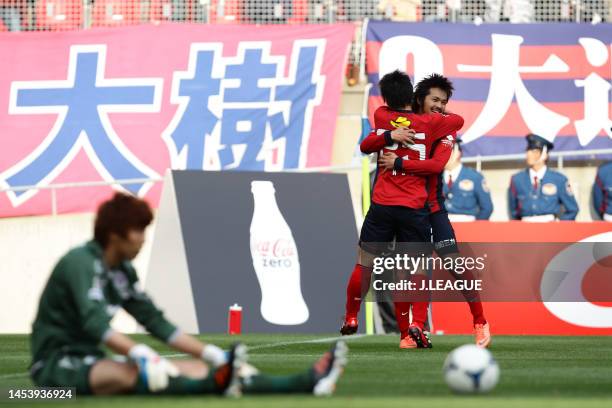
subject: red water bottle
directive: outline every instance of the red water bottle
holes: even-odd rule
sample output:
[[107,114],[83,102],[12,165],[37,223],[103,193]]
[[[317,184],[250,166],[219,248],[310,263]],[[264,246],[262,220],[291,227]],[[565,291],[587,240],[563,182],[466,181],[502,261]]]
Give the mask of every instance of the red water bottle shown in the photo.
[[236,303],[229,307],[228,322],[228,333],[231,335],[237,335],[241,334],[241,325],[242,311],[242,307]]

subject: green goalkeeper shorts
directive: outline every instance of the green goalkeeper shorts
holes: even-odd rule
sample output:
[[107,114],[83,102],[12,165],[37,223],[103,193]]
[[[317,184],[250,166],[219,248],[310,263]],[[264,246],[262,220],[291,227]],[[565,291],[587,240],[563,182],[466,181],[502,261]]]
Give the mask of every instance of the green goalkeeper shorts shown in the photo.
[[44,360],[36,363],[32,367],[31,372],[32,380],[37,386],[44,387],[55,387],[76,388],[76,394],[91,394],[91,389],[89,383],[89,373],[95,362],[105,357],[100,355],[78,355],[59,352]]

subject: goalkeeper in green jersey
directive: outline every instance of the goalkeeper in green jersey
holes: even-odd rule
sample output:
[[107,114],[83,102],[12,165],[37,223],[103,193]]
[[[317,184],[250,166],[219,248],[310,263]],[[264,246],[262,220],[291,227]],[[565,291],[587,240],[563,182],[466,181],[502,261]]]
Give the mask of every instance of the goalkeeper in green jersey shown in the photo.
[[[31,336],[32,362],[30,370],[32,379],[37,386],[58,387],[75,387],[78,393],[88,394],[151,393],[174,394],[197,394],[212,393],[236,396],[246,393],[313,393],[317,395],[330,395],[346,363],[347,346],[339,341],[309,369],[301,373],[288,376],[266,376],[247,363],[246,346],[237,343],[228,353],[213,344],[204,344],[194,337],[182,332],[169,322],[140,287],[136,272],[130,261],[138,254],[144,242],[144,231],[153,219],[152,211],[146,202],[133,196],[118,193],[101,205],[97,213],[93,240],[68,252],[56,265],[42,293]],[[120,308],[124,309],[153,335],[173,348],[193,357],[187,360],[166,360],[146,344],[137,344],[129,337],[110,328],[110,320]],[[123,357],[108,358],[102,348],[102,344]]]

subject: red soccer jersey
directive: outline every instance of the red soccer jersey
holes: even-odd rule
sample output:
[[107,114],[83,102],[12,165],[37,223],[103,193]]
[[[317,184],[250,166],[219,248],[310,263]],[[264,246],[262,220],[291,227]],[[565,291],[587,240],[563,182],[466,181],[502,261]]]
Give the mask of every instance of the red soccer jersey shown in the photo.
[[[380,169],[373,191],[372,202],[383,205],[397,205],[417,209],[424,208],[428,197],[427,178],[416,174],[411,170],[407,170],[405,164],[411,161],[423,161],[429,158],[432,152],[432,147],[436,141],[445,137],[450,137],[450,145],[452,149],[452,134],[456,133],[463,125],[464,121],[462,117],[454,114],[444,115],[437,113],[417,115],[409,111],[394,111],[383,105],[375,111],[374,118],[376,130],[370,133],[361,144],[361,151],[365,153],[383,152],[392,152],[403,159],[404,171],[386,170]],[[382,132],[404,126],[408,126],[416,132],[415,144],[406,146],[394,143]]]
[[430,212],[434,213],[444,208],[443,188],[442,183],[444,182],[441,178],[441,174],[452,153],[456,137],[456,133],[439,140],[434,143],[432,156],[424,161],[404,160],[402,164],[404,169],[411,172],[415,175],[423,176],[427,176],[428,196],[427,200]]

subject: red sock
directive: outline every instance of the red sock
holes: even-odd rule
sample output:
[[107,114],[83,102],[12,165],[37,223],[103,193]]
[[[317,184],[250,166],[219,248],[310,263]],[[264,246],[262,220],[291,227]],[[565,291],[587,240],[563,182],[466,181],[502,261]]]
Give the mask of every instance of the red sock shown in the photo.
[[412,276],[411,281],[415,283],[414,297],[416,301],[412,303],[413,324],[414,323],[422,330],[424,329],[424,325],[427,318],[428,304],[429,291],[420,289],[423,281],[424,281],[428,278],[423,275],[417,274]]
[[363,265],[356,264],[349,280],[347,288],[346,311],[345,319],[357,318],[359,312],[362,299],[367,294],[370,284],[372,268],[361,266]]
[[474,325],[479,324],[486,324],[486,320],[484,316],[484,310],[483,312],[482,302],[478,301],[474,301],[476,302],[468,302],[469,307],[471,313],[473,317],[473,323]]
[[409,315],[410,307],[411,303],[407,302],[403,302],[395,301],[394,304],[396,319],[402,340],[403,339],[408,336],[408,331],[410,322],[409,319]]
[[[484,316],[484,313],[481,300],[478,293],[474,291],[465,291],[463,294],[469,306],[471,313],[473,317],[473,324],[486,324],[486,320]],[[474,280],[475,278],[471,270],[467,270],[464,274],[461,275],[456,273],[452,273],[455,279]]]

